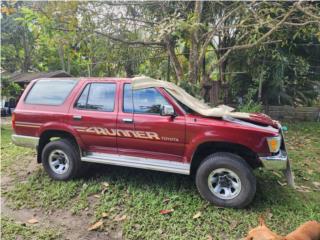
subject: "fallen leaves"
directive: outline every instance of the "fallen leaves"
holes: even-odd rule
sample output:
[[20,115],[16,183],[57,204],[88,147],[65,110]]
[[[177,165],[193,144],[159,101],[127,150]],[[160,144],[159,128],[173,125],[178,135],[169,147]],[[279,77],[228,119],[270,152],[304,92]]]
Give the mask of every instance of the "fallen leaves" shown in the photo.
[[311,192],[311,188],[307,186],[302,185],[300,186],[296,186],[296,190],[300,192],[308,193]]
[[103,217],[101,218],[105,218],[108,217],[108,213],[104,212],[103,212],[101,216]]
[[316,181],[312,182],[312,183],[316,188],[320,189],[320,182],[314,182]]
[[122,215],[121,217],[121,215],[117,215],[114,219],[114,221],[118,222],[123,221],[128,217],[126,215]]
[[104,187],[103,188],[101,192],[102,195],[106,193],[107,192],[109,187],[109,183],[107,182],[103,182],[100,184]]
[[236,220],[232,220],[230,223],[229,228],[230,226],[230,230],[233,230],[237,228],[237,227],[240,223],[240,222]]
[[277,183],[281,186],[286,186],[288,184],[284,182],[284,183],[278,180],[277,179]]
[[160,214],[164,215],[169,214],[175,211],[173,210],[175,209],[165,209],[167,210],[162,210],[158,211],[160,212]]
[[103,226],[103,222],[104,221],[100,220],[99,221],[91,225],[88,229],[88,231],[93,231],[98,229]]
[[35,224],[39,222],[37,219],[33,218],[29,219],[27,222],[30,224]]
[[282,178],[282,175],[280,173],[273,171],[271,172],[276,176],[280,178]]
[[197,219],[198,218],[202,215],[201,212],[197,212],[193,217],[193,219]]
[[169,198],[165,198],[163,201],[163,203],[167,203],[171,200]]

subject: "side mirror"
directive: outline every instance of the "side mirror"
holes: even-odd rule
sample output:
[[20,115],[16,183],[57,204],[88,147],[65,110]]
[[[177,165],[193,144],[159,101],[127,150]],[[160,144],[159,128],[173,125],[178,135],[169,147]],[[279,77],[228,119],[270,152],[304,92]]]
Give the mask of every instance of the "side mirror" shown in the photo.
[[173,106],[169,105],[163,105],[161,108],[161,115],[164,116],[175,116],[175,112]]

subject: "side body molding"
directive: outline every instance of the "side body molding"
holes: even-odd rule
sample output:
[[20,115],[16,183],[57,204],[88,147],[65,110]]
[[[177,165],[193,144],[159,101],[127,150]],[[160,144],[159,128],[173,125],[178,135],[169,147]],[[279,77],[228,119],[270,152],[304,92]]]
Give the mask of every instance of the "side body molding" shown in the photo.
[[113,154],[105,154],[91,152],[81,158],[81,160],[87,162],[107,164],[121,166],[131,167],[143,169],[154,170],[181,174],[188,175],[190,174],[190,164],[157,159],[143,158],[123,155]]

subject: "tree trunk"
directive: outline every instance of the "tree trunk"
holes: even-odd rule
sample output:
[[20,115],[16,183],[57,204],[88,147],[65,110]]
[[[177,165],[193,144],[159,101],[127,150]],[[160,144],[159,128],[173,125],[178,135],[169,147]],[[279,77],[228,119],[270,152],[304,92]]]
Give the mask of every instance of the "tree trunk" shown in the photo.
[[[260,72],[261,70],[259,78],[258,97],[258,102],[261,102],[262,98],[262,89],[263,81],[264,73],[261,68]],[[265,59],[263,59],[262,65],[263,67],[265,63]]]
[[175,53],[175,43],[168,38],[170,37],[167,37],[165,41],[166,41],[167,50],[170,58],[171,64],[172,64],[176,74],[178,81],[182,81],[184,76],[182,67]]
[[261,102],[262,96],[262,92],[263,78],[263,74],[260,74],[259,82],[258,93],[258,102]]
[[71,74],[70,73],[71,69],[71,65],[70,52],[68,52],[67,57],[67,73]]
[[219,103],[219,81],[212,81],[212,85],[210,93],[210,103],[215,106],[216,105]]
[[219,68],[220,82],[220,86],[224,87],[223,88],[223,94],[224,104],[227,104],[229,101],[228,93],[229,89],[228,82],[227,84],[225,72],[226,71],[227,63],[228,62],[224,61],[220,63]]
[[126,72],[126,76],[129,78],[133,77],[134,75],[133,65],[131,61],[129,59],[128,63],[127,61],[124,67]]
[[24,57],[22,65],[22,72],[28,72],[29,68],[30,70],[31,63],[31,59],[30,48],[27,34],[26,29],[23,29],[23,31],[22,36],[23,34],[22,42],[23,40]]
[[191,83],[195,83],[198,81],[199,77],[199,68],[198,64],[199,52],[199,25],[201,20],[201,16],[203,4],[203,1],[195,1],[194,18],[194,25],[195,25],[194,29],[191,33],[191,43],[189,59],[189,82]]
[[58,52],[60,60],[61,67],[63,71],[65,71],[65,67],[64,54],[63,46],[60,45],[58,48]]

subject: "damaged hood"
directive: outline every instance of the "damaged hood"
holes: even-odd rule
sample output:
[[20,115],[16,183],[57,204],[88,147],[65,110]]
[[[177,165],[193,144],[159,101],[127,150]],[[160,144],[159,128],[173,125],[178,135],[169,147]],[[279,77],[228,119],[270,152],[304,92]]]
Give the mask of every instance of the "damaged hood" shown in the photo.
[[184,90],[173,83],[160,80],[153,79],[149,77],[142,76],[133,78],[132,83],[132,89],[139,89],[155,87],[162,87],[178,100],[184,104],[195,112],[203,116],[210,117],[217,117],[227,119],[233,118],[240,119],[254,123],[265,125],[274,125],[274,122],[271,118],[264,114],[252,114],[241,112],[234,112],[234,108],[225,105],[221,105],[213,108],[209,106],[203,102],[195,98],[189,94]]
[[251,114],[250,115],[250,121],[262,124],[263,125],[270,125],[274,127],[277,127],[277,125],[276,121],[272,120],[268,115],[261,113],[253,113]]

